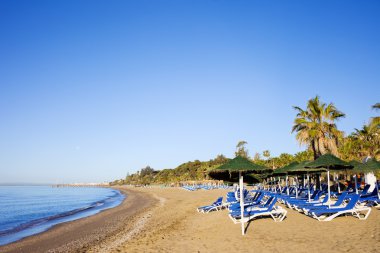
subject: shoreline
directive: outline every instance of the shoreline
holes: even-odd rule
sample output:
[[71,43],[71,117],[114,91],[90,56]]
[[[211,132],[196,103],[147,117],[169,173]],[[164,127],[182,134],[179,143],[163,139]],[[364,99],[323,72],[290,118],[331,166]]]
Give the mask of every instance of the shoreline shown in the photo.
[[[104,189],[109,192],[108,194],[101,199],[93,200],[81,206],[72,207],[71,209],[66,209],[64,210],[58,206],[57,213],[23,222],[17,226],[7,230],[3,230],[0,234],[0,246],[4,246],[21,240],[25,238],[45,232],[57,225],[77,220],[95,215],[108,209],[114,208],[120,205],[125,199],[126,195],[119,191],[121,190],[110,188],[111,187],[106,188],[102,187]],[[58,204],[60,203],[59,195],[57,198]],[[86,193],[87,188],[84,192],[86,195],[91,196]],[[33,212],[29,214],[33,214]]]
[[[353,217],[340,217],[330,222],[320,222],[288,208],[287,218],[280,222],[275,222],[270,218],[257,219],[247,225],[247,234],[242,238],[241,228],[229,219],[227,210],[206,214],[197,212],[196,207],[208,204],[221,196],[225,196],[228,190],[220,189],[207,191],[201,190],[192,192],[176,188],[135,188],[122,186],[115,188],[128,195],[125,201],[119,206],[90,217],[64,224],[59,225],[44,233],[13,244],[11,248],[0,248],[0,252],[83,252],[96,253],[131,252],[233,252],[249,252],[253,249],[258,252],[283,252],[304,253],[306,248],[308,252],[359,252],[364,249],[369,252],[376,252],[380,247],[380,210],[373,210],[367,220],[359,220]],[[358,241],[358,236],[367,234]],[[310,238],[319,238],[311,241]]]
[[142,193],[129,188],[121,187],[111,187],[120,191],[125,197],[122,203],[116,207],[104,210],[94,215],[76,220],[58,224],[41,233],[24,238],[20,240],[0,247],[0,252],[84,252],[98,245],[119,233],[128,229],[133,229],[135,219],[133,217],[142,213],[154,205],[155,199],[148,194]]

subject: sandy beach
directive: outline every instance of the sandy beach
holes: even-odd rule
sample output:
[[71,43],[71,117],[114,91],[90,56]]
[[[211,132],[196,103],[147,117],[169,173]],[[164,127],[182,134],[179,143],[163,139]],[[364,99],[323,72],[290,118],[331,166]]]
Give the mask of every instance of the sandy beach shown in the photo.
[[358,252],[362,251],[369,252],[377,252],[380,248],[380,211],[373,208],[372,212],[367,220],[362,221],[352,217],[342,217],[329,222],[319,222],[304,215],[288,209],[287,218],[282,222],[276,223],[270,218],[256,220],[250,223],[245,236],[241,236],[240,225],[235,225],[227,216],[227,211],[220,211],[207,214],[197,213],[195,207],[210,203],[219,196],[225,196],[226,190],[218,190],[189,192],[184,190],[172,189],[151,189],[138,190],[161,198],[163,204],[152,210],[152,215],[139,236],[119,247],[113,252]]
[[342,217],[329,222],[320,222],[288,209],[287,218],[282,222],[276,223],[270,218],[256,220],[250,223],[247,229],[247,233],[243,238],[239,225],[235,225],[227,216],[227,210],[205,214],[196,212],[196,207],[210,203],[219,196],[225,196],[226,190],[197,191],[191,192],[176,188],[138,188],[120,187],[122,191],[128,194],[127,200],[118,207],[84,219],[57,226],[45,233],[27,238],[19,242],[0,248],[0,252],[232,252],[356,252],[360,251],[375,252],[380,249],[380,210],[373,208],[372,212],[367,220],[362,221],[352,217]]

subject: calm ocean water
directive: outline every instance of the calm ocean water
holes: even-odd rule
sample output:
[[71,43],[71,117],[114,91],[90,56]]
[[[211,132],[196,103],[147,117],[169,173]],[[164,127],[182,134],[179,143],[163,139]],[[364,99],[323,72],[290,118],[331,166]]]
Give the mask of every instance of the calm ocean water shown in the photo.
[[0,186],[0,245],[4,245],[21,239],[28,236],[45,231],[54,225],[64,222],[74,220],[95,214],[105,209],[111,208],[120,204],[125,197],[118,191],[110,188],[70,187],[55,188],[48,186]]

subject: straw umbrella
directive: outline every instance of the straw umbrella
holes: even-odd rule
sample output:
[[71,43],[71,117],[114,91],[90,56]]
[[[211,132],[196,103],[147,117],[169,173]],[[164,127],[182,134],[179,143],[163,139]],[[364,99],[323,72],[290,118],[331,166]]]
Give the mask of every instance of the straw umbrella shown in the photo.
[[279,168],[275,170],[274,169],[273,175],[278,176],[285,176],[286,185],[287,189],[287,195],[289,195],[288,180],[288,174],[289,170],[293,169],[294,168],[300,164],[297,162],[293,162],[283,167]]
[[355,190],[356,194],[358,194],[357,183],[357,173],[365,173],[367,172],[367,168],[366,168],[365,164],[362,163],[358,161],[354,160],[352,161],[350,161],[349,164],[353,166],[352,172],[356,174],[354,174],[355,186]]
[[269,172],[273,170],[264,166],[256,164],[250,161],[246,158],[238,156],[233,159],[229,161],[225,164],[209,172],[210,177],[217,179],[222,179],[226,180],[228,178],[232,179],[238,175],[239,179],[240,197],[241,219],[241,223],[242,235],[245,235],[244,218],[243,220],[244,214],[244,207],[243,184],[243,175],[255,173],[258,174]]
[[[376,159],[372,158],[374,159],[371,159],[366,162],[367,168],[369,170],[370,170],[375,173],[375,172],[380,170],[380,161],[379,163]],[[380,200],[380,195],[378,186],[377,179],[376,180],[376,185],[378,192],[378,197]]]
[[351,169],[354,167],[353,166],[331,154],[326,154],[321,156],[315,160],[304,166],[307,168],[316,169],[320,168],[319,169],[323,168],[327,170],[328,186],[328,198],[329,208],[330,206],[330,181],[329,177],[330,173],[330,170],[338,170]]
[[[379,162],[374,159],[371,159],[366,162],[367,163],[362,163],[354,160],[349,162],[349,164],[353,166],[352,172],[357,173],[367,173],[371,172],[375,173],[375,172],[380,170],[380,162]],[[355,173],[355,189],[356,193],[358,193],[357,186],[357,178]],[[378,184],[376,183],[377,191],[378,189]],[[379,199],[380,197],[380,193],[378,193]]]
[[[288,170],[288,174],[299,175],[307,175],[308,187],[308,200],[310,203],[310,182],[309,173],[317,173],[323,171],[325,171],[318,168],[310,168],[306,166],[311,162],[309,161],[303,161],[289,169]],[[298,197],[297,195],[296,198]]]

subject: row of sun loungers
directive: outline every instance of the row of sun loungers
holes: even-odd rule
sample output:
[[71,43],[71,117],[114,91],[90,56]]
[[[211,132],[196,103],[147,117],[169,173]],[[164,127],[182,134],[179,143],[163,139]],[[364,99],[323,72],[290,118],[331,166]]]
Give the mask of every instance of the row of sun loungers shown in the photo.
[[213,185],[184,185],[186,186],[182,186],[182,188],[189,191],[204,190],[221,189],[231,189],[231,186],[225,185],[221,185],[217,186]]
[[[269,189],[260,189],[252,191],[243,190],[244,204],[243,217],[241,217],[240,196],[239,190],[227,193],[226,202],[224,202],[222,197],[218,198],[215,202],[208,206],[199,207],[196,211],[206,213],[213,211],[218,211],[227,208],[229,213],[229,218],[235,223],[248,222],[259,217],[270,217],[276,222],[283,221],[287,214],[287,210],[281,206],[277,206],[276,203],[281,203],[287,207],[295,210],[319,221],[330,221],[339,216],[346,215],[351,215],[361,220],[366,220],[371,212],[371,206],[380,207],[380,201],[377,187],[370,193],[368,193],[369,185],[357,194],[354,190],[346,191],[339,193],[334,193],[335,197],[333,201],[328,202],[327,186],[323,185],[320,190],[314,190],[312,186],[308,187],[298,187],[294,186],[281,188],[277,187],[273,187]],[[310,191],[310,202],[308,195]]]
[[286,217],[287,211],[280,206],[276,206],[277,201],[277,197],[261,192],[255,192],[253,193],[246,190],[243,191],[243,195],[245,199],[243,218],[241,216],[241,212],[239,200],[240,196],[238,189],[234,192],[228,192],[226,198],[226,202],[222,203],[222,197],[218,198],[214,203],[208,206],[202,206],[197,209],[198,212],[208,213],[208,212],[221,210],[227,208],[229,212],[229,216],[232,221],[236,224],[242,222],[247,222],[259,217],[263,217],[267,216],[273,218],[274,221],[282,221]]
[[368,187],[365,187],[363,191],[359,194],[357,194],[353,191],[345,191],[341,193],[336,193],[336,198],[335,202],[328,203],[328,196],[326,190],[318,190],[312,191],[309,202],[308,196],[301,193],[299,198],[297,198],[293,195],[288,195],[276,192],[274,194],[278,196],[280,201],[288,207],[318,220],[319,221],[330,221],[339,216],[344,215],[351,215],[362,220],[367,218],[371,211],[371,206],[376,205],[378,200],[377,187],[372,193],[368,194]]

